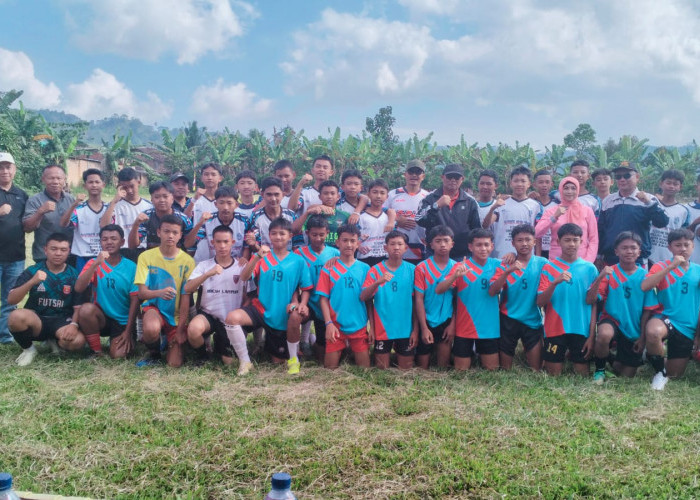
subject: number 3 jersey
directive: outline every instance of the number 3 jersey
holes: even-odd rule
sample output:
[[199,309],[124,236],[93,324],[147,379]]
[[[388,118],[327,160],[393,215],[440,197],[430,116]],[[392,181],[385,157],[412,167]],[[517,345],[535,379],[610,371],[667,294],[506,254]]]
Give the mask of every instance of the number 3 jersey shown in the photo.
[[[691,262],[687,271],[680,267],[669,272],[657,287],[657,297],[663,315],[667,316],[675,328],[681,333],[692,340],[694,336],[698,321],[698,312],[700,308],[700,265]],[[652,267],[647,276],[654,274],[671,264],[672,261],[668,260],[656,264]]]
[[[138,293],[138,289],[134,282],[136,271],[136,264],[128,259],[122,258],[116,266],[111,266],[108,262],[104,262],[99,265],[92,276],[90,283],[92,287],[92,300],[101,308],[105,315],[115,320],[121,325],[127,325],[130,305],[130,296]],[[92,266],[95,259],[91,259],[83,268],[82,275]]]
[[[456,336],[463,338],[478,339],[494,339],[500,337],[500,329],[498,295],[491,296],[488,292],[490,281],[500,263],[498,259],[488,258],[482,267],[471,258],[463,261],[467,272],[455,280],[452,286],[456,289],[457,296],[456,307],[457,318],[456,325]],[[458,265],[454,265],[448,277],[454,273]]]
[[392,274],[393,278],[388,282],[381,284],[377,289],[373,299],[374,310],[373,315],[376,340],[404,339],[410,337],[413,325],[413,294],[415,270],[415,265],[404,261],[396,270],[392,270],[387,267],[386,260],[371,268],[363,285],[363,289],[370,286],[386,273]]
[[366,327],[368,318],[366,305],[360,299],[363,284],[370,269],[366,263],[356,260],[350,267],[338,259],[332,269],[322,268],[316,290],[317,294],[329,299],[331,319],[339,325],[341,331],[350,334],[358,331]]

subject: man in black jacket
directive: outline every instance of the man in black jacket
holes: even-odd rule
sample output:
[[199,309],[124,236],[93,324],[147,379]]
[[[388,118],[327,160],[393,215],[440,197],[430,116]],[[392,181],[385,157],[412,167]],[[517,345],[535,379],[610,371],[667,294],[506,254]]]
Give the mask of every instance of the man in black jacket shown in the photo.
[[458,261],[469,255],[467,240],[469,232],[473,229],[481,227],[478,211],[478,205],[474,199],[461,189],[461,185],[464,180],[464,173],[462,167],[458,164],[448,164],[443,171],[442,177],[443,186],[425,197],[420,206],[416,219],[419,225],[428,229],[440,225],[445,225],[451,228],[455,235],[455,244],[450,254],[451,258]]

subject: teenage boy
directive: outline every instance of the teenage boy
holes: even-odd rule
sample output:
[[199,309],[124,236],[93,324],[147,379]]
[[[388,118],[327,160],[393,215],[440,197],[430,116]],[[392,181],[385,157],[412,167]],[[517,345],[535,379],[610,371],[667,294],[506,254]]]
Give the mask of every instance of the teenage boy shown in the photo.
[[[536,222],[538,222],[545,210],[551,207],[557,203],[554,198],[550,196],[553,184],[552,173],[545,169],[537,171],[534,175],[533,180],[533,185],[535,190],[531,195],[540,205],[540,211],[537,215]],[[535,254],[549,259],[549,252],[551,245],[551,228],[542,237],[537,239]]]
[[290,221],[281,217],[272,221],[269,226],[269,236],[273,249],[263,244],[247,263],[241,274],[241,279],[248,280],[254,277],[258,290],[258,297],[252,300],[252,304],[230,312],[226,318],[226,328],[232,344],[240,341],[240,337],[245,335],[241,328],[247,326],[254,330],[262,327],[266,330],[265,341],[265,349],[271,356],[274,363],[281,363],[287,358],[287,373],[292,374],[299,374],[300,364],[297,356],[300,338],[300,325],[308,316],[308,302],[312,285],[309,270],[303,258],[289,251],[292,234]]
[[598,275],[595,265],[577,256],[582,236],[582,229],[574,223],[567,223],[560,227],[557,234],[562,250],[561,256],[552,259],[543,268],[537,291],[537,307],[545,307],[544,335],[544,368],[550,375],[558,375],[562,372],[567,350],[576,374],[589,376],[588,358],[593,352],[595,333],[596,303],[588,304],[586,300],[587,292]]
[[687,206],[678,202],[677,195],[681,192],[685,176],[680,170],[671,169],[663,172],[659,184],[662,195],[659,201],[661,207],[669,220],[668,224],[664,227],[651,227],[650,231],[651,253],[649,256],[650,265],[659,262],[672,259],[672,255],[668,248],[668,235],[671,230],[683,228],[688,226],[692,222],[690,218],[690,211]]
[[80,272],[88,260],[93,258],[100,252],[100,220],[107,209],[107,204],[102,201],[101,196],[104,186],[104,175],[99,169],[89,168],[82,175],[84,186],[88,193],[87,201],[80,202],[76,200],[71,209],[63,215],[60,222],[63,227],[72,226],[74,234],[71,249],[71,254],[76,256],[76,270]]
[[[281,180],[271,177],[267,177],[261,182],[261,186],[264,203],[263,208],[257,209],[250,215],[245,232],[245,247],[243,253],[244,258],[249,259],[252,252],[257,252],[262,245],[271,246],[271,240],[269,232],[271,223],[278,218],[282,218],[288,221],[292,224],[296,218],[296,214],[292,211],[281,206],[281,202],[283,195]],[[288,245],[288,251],[292,251],[292,245],[298,246],[300,242],[290,238]]]
[[693,201],[688,203],[687,205],[689,209],[691,222],[688,227],[689,230],[694,233],[695,238],[694,241],[694,248],[693,253],[691,256],[691,261],[700,265],[700,174],[696,181],[696,199]]
[[588,291],[586,299],[587,303],[594,304],[599,298],[604,302],[598,323],[594,354],[595,368],[593,383],[600,385],[605,381],[605,367],[609,357],[611,341],[615,340],[617,345],[617,354],[612,364],[614,372],[626,377],[632,377],[636,374],[637,368],[643,364],[642,355],[645,345],[645,337],[643,333],[651,312],[658,304],[653,290],[643,292],[641,286],[647,272],[636,262],[641,251],[641,239],[634,233],[627,231],[620,234],[615,243],[615,252],[619,259],[619,263],[612,267],[604,267]]
[[[698,316],[700,309],[700,265],[689,261],[693,251],[693,234],[686,229],[674,229],[669,234],[667,243],[674,259],[658,263],[653,266],[642,283],[641,288],[645,291],[656,288],[658,300],[662,313],[653,317],[646,323],[646,341],[647,359],[655,371],[651,386],[655,390],[663,390],[669,379],[682,376],[693,351],[700,342],[700,329]],[[664,354],[663,343],[667,339],[667,360],[664,367]]]
[[515,253],[511,238],[511,231],[515,226],[523,224],[535,225],[537,217],[541,210],[539,203],[528,197],[528,192],[531,182],[531,172],[527,167],[521,166],[514,169],[510,175],[510,181],[511,197],[499,196],[483,220],[482,227],[486,229],[490,228],[494,235],[494,250],[493,257],[501,258],[510,253]]
[[362,176],[359,170],[351,169],[343,172],[341,176],[341,194],[336,207],[349,214],[348,223],[353,224],[357,224],[359,220],[360,215],[369,202],[368,197],[362,194],[363,180]]
[[138,298],[143,302],[142,307],[143,341],[149,349],[149,356],[136,365],[145,366],[159,362],[161,358],[160,347],[162,333],[167,339],[167,364],[172,367],[180,367],[183,362],[183,344],[187,341],[186,332],[190,300],[190,294],[185,291],[184,286],[195,266],[194,259],[178,247],[183,235],[184,224],[181,217],[171,213],[160,218],[157,233],[159,246],[145,251],[139,256],[134,283],[138,286]]
[[310,207],[292,223],[292,229],[295,234],[301,233],[310,215],[322,215],[328,222],[329,228],[326,243],[334,247],[337,236],[337,232],[338,228],[347,222],[350,214],[338,208],[337,204],[340,197],[339,190],[339,186],[332,180],[323,181],[319,187],[321,205],[315,205]]
[[454,366],[457,371],[467,370],[471,367],[474,350],[480,356],[481,366],[488,370],[497,370],[499,366],[499,312],[498,297],[489,294],[489,283],[500,263],[498,259],[488,257],[493,250],[493,234],[485,229],[477,228],[471,232],[468,246],[472,257],[453,266],[446,279],[440,282],[436,288],[436,294],[444,294],[454,287],[456,295],[456,330],[453,348]]
[[192,211],[194,207],[193,204],[194,200],[188,196],[190,180],[188,176],[183,173],[179,172],[172,175],[169,180],[172,187],[172,192],[173,198],[171,204],[172,208],[186,215],[191,218]]
[[340,255],[339,249],[325,244],[329,233],[328,220],[322,215],[313,215],[306,221],[306,234],[308,245],[296,249],[295,253],[301,256],[308,266],[312,283],[314,287],[309,300],[309,306],[310,312],[309,321],[302,325],[302,337],[301,341],[302,351],[311,349],[303,344],[309,343],[307,324],[309,327],[312,320],[313,322],[316,336],[316,340],[314,348],[317,360],[322,364],[324,360],[326,343],[325,326],[323,319],[323,312],[320,305],[320,295],[317,287],[322,269],[329,260]]
[[170,214],[182,220],[183,231],[181,235],[181,240],[178,244],[182,247],[184,245],[188,248],[193,247],[196,233],[192,234],[191,241],[185,241],[185,236],[190,234],[192,227],[191,220],[183,213],[173,208],[173,188],[170,183],[162,181],[156,181],[149,186],[149,191],[153,207],[140,213],[133,222],[129,237],[129,249],[136,249],[145,241],[146,249],[157,248],[160,244],[160,239],[158,235],[162,219]]
[[611,171],[605,168],[599,168],[592,172],[591,176],[596,193],[595,194],[600,201],[602,207],[602,202],[606,197],[610,195],[613,183]]
[[453,314],[453,293],[436,294],[436,287],[450,272],[455,263],[449,256],[454,243],[454,234],[449,227],[442,225],[431,229],[428,233],[428,244],[432,251],[432,256],[418,264],[415,271],[414,292],[414,310],[421,332],[416,349],[417,363],[420,368],[428,369],[432,352],[437,351],[437,364],[441,369],[449,366],[451,350],[455,332],[455,318]]
[[[128,244],[129,236],[135,221],[139,214],[149,209],[153,208],[153,203],[139,196],[139,190],[141,178],[140,174],[134,169],[130,167],[126,167],[119,171],[117,175],[117,179],[118,183],[116,193],[100,220],[100,226],[104,227],[110,224],[117,224],[122,228],[125,238],[124,244],[125,256],[135,261],[139,255],[133,252],[125,252],[129,249]],[[145,241],[139,245],[139,249],[145,249]]]
[[386,182],[381,179],[376,179],[369,184],[368,188],[369,204],[360,216],[359,225],[361,234],[360,239],[359,258],[371,267],[383,260],[386,256],[385,243],[386,234],[394,229],[396,212],[392,209],[384,209],[384,204],[387,199],[389,190]]
[[197,364],[203,364],[208,357],[205,340],[213,331],[214,349],[226,366],[232,364],[234,350],[239,360],[238,376],[247,374],[253,367],[248,354],[245,337],[233,335],[229,340],[225,323],[227,314],[244,306],[247,302],[247,294],[251,287],[251,282],[242,280],[241,275],[243,268],[240,262],[232,257],[233,232],[228,225],[219,225],[212,231],[212,244],[215,254],[213,258],[198,263],[184,286],[185,292],[191,295],[199,289],[197,314],[190,322],[187,329],[188,342],[197,353]]
[[511,369],[518,341],[522,342],[528,365],[533,371],[540,371],[543,331],[542,315],[537,304],[537,284],[543,268],[547,263],[547,259],[531,254],[536,243],[534,226],[529,225],[520,225],[513,228],[511,236],[516,252],[516,260],[510,265],[500,264],[491,280],[489,294],[494,296],[500,293],[500,324],[499,357],[501,369]]
[[94,354],[100,356],[102,352],[100,336],[108,337],[110,341],[109,353],[111,358],[125,358],[131,353],[134,346],[135,323],[139,305],[138,289],[134,282],[136,271],[136,263],[121,256],[120,250],[124,242],[124,234],[121,226],[110,224],[101,228],[99,232],[101,251],[96,258],[86,263],[75,284],[76,292],[81,293],[91,287],[92,291],[92,302],[85,302],[79,310],[78,323],[86,342]]
[[[288,208],[295,211],[300,215],[312,206],[321,204],[319,187],[321,183],[331,178],[334,172],[332,159],[326,155],[321,155],[313,159],[311,171],[311,175],[305,174],[300,181],[290,196],[290,202]],[[313,186],[303,187],[312,180],[314,182]]]
[[8,302],[14,306],[28,296],[23,309],[16,309],[10,313],[8,320],[9,331],[23,350],[15,362],[20,366],[28,366],[38,354],[33,341],[58,341],[61,347],[68,350],[75,350],[82,347],[84,340],[80,342],[82,336],[78,328],[78,313],[80,305],[83,301],[83,295],[77,293],[74,286],[78,276],[77,271],[66,263],[70,250],[69,237],[62,233],[54,233],[48,237],[43,253],[47,258],[25,269],[17,279],[13,289],[8,293]]
[[366,303],[360,299],[363,284],[370,269],[368,265],[354,258],[359,245],[360,230],[352,224],[339,227],[337,243],[340,255],[330,267],[324,266],[321,270],[317,287],[325,330],[325,353],[324,366],[329,369],[338,368],[342,352],[349,343],[357,365],[366,368],[370,368],[369,343],[373,341],[373,332],[368,332],[367,327],[368,315]]
[[388,369],[390,365],[390,356],[393,349],[397,353],[399,369],[406,370],[413,368],[416,347],[418,340],[418,325],[413,312],[413,294],[415,274],[415,265],[403,260],[408,244],[408,235],[397,230],[392,230],[385,236],[385,250],[388,258],[371,268],[364,282],[360,299],[368,303],[368,307],[371,311],[370,322],[375,342],[374,346],[375,364],[379,369]]
[[405,181],[404,186],[390,191],[384,206],[388,209],[394,209],[396,213],[396,226],[398,230],[408,235],[409,241],[407,251],[403,258],[415,265],[425,257],[425,228],[417,225],[416,216],[422,200],[430,193],[420,187],[425,177],[425,164],[419,160],[412,160],[407,163],[404,175]]
[[477,185],[477,196],[476,200],[478,205],[479,218],[481,224],[496,200],[496,190],[498,186],[498,174],[493,170],[487,169],[480,172]]
[[256,173],[250,170],[244,170],[237,174],[234,180],[237,190],[240,196],[238,210],[244,217],[249,218],[256,207],[260,202],[261,197],[256,195],[258,189]]
[[215,211],[211,214],[211,218],[201,217],[197,224],[193,228],[193,232],[196,232],[197,248],[194,257],[196,263],[213,258],[215,254],[215,249],[213,235],[215,229],[222,225],[230,228],[233,235],[233,240],[231,248],[231,256],[237,258],[241,256],[243,248],[245,232],[248,221],[237,209],[238,205],[238,193],[233,186],[222,186],[215,191]]
[[287,159],[282,159],[275,163],[273,169],[274,173],[274,177],[279,179],[282,183],[283,196],[281,204],[282,208],[288,208],[289,201],[294,188],[293,184],[296,174],[293,169],[293,165],[291,161]]
[[215,202],[215,194],[223,178],[221,167],[216,163],[208,163],[201,167],[200,174],[200,178],[204,188],[198,188],[194,197],[194,206],[190,217],[194,221],[199,221],[204,213],[214,213],[217,209]]

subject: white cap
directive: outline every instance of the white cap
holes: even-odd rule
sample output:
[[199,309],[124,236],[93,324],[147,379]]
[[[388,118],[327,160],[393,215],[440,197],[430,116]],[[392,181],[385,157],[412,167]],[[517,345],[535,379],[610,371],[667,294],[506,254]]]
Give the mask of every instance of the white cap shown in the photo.
[[13,157],[10,153],[4,152],[0,152],[0,163],[4,163],[6,162],[14,164],[15,162]]

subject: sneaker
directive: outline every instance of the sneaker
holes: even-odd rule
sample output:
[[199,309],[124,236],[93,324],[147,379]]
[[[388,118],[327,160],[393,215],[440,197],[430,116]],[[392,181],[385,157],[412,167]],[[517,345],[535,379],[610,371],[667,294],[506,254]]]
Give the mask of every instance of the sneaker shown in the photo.
[[596,385],[603,385],[605,381],[606,377],[605,371],[595,371],[593,377],[593,383]]
[[32,345],[28,348],[23,350],[23,351],[16,360],[17,365],[22,366],[22,367],[27,366],[32,363],[38,352],[37,351],[36,347]]
[[252,362],[241,362],[239,366],[237,373],[238,376],[242,376],[246,375],[253,369],[253,365]]
[[651,388],[654,390],[660,391],[664,390],[665,386],[668,382],[669,378],[662,373],[664,372],[657,372],[653,378],[651,384]]
[[297,357],[294,358],[287,361],[287,372],[290,376],[291,375],[299,374],[300,368],[300,363]]
[[56,340],[48,340],[43,342],[42,341],[42,346],[49,349],[51,354],[55,355],[59,355],[61,352],[61,350],[58,345]]
[[149,355],[136,363],[136,367],[142,368],[159,365],[163,362],[162,361],[160,354],[156,355],[152,354]]
[[300,342],[299,348],[304,358],[309,359],[313,358],[313,353],[309,342]]

